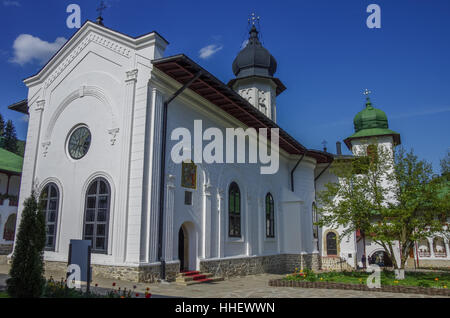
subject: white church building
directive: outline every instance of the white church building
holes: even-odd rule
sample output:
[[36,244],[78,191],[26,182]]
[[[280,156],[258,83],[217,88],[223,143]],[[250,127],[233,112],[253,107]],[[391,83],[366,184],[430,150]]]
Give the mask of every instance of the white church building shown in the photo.
[[[226,85],[185,55],[165,57],[164,52],[168,42],[155,31],[139,37],[132,37],[110,29],[99,23],[87,21],[39,72],[24,81],[28,88],[28,98],[21,104],[16,104],[14,109],[30,115],[19,200],[18,221],[21,215],[24,200],[35,190],[45,202],[47,233],[45,257],[47,268],[66,268],[70,239],[92,240],[92,261],[94,274],[136,281],[152,282],[160,278],[173,280],[179,271],[196,270],[227,277],[265,272],[284,273],[293,271],[296,267],[320,269],[322,256],[327,256],[326,235],[313,226],[316,192],[330,177],[326,171],[335,156],[327,152],[307,149],[276,124],[276,97],[286,89],[283,83],[274,76],[277,66],[275,59],[260,43],[256,28],[252,28],[247,46],[239,53],[233,64],[234,78]],[[210,128],[219,129],[225,137],[227,128],[279,128],[279,168],[276,174],[261,174],[261,163],[174,163],[170,152],[178,142],[171,137],[174,130],[182,126],[194,135],[195,123],[201,120],[203,132]],[[385,136],[393,143],[396,136]],[[249,140],[259,137],[250,134]],[[350,252],[357,258],[353,247]],[[209,143],[200,139],[203,146]]]

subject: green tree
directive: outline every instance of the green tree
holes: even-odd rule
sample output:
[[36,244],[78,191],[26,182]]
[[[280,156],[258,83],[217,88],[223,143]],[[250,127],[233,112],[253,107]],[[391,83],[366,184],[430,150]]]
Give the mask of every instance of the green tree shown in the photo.
[[10,296],[17,298],[39,298],[42,294],[45,282],[44,275],[43,251],[44,251],[46,236],[45,221],[45,217],[42,209],[38,203],[34,193],[32,193],[31,197],[25,200],[24,207],[18,232],[16,239],[15,246],[10,273],[10,277],[7,281],[7,289]]
[[[448,188],[443,187],[442,179],[432,179],[433,173],[431,165],[419,159],[412,151],[408,153],[401,148],[396,151],[383,146],[374,144],[364,148],[358,153],[354,159],[335,163],[332,169],[339,181],[327,184],[324,190],[318,194],[321,218],[318,224],[336,228],[340,226],[345,227],[344,236],[358,230],[369,236],[371,240],[383,247],[391,259],[395,268],[403,271],[410,252],[416,241],[424,238],[431,237],[438,232],[449,232],[443,220],[448,218]],[[395,256],[397,251],[400,256],[399,261]]]
[[4,134],[5,124],[3,116],[0,113],[0,136],[1,138]]
[[6,126],[4,130],[3,139],[3,148],[11,152],[16,153],[18,152],[18,148],[17,141],[16,131],[12,121],[8,119]]

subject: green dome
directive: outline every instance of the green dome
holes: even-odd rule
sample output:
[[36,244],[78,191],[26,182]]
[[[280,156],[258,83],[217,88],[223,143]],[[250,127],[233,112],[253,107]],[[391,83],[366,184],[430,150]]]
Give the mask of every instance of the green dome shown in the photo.
[[401,144],[400,134],[396,132],[389,129],[388,118],[384,111],[374,108],[369,98],[367,96],[366,108],[357,114],[354,119],[354,123],[355,133],[351,136],[346,139],[345,142],[347,146],[350,150],[352,149],[351,144],[351,140],[357,139],[381,136],[392,136],[394,140],[394,144],[397,145]]
[[356,133],[364,129],[371,129],[376,128],[387,129],[389,128],[388,121],[386,114],[382,110],[374,108],[369,99],[366,104],[366,108],[357,114],[354,119],[354,125]]

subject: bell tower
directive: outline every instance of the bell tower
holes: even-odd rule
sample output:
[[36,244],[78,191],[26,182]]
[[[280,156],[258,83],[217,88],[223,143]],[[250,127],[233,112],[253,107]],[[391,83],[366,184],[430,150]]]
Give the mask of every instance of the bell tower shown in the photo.
[[364,93],[366,97],[366,107],[354,117],[354,125],[355,133],[344,141],[348,148],[355,154],[360,153],[363,148],[371,144],[384,144],[393,150],[394,147],[401,144],[400,134],[389,129],[389,125],[387,116],[385,112],[374,107],[373,106],[369,96],[371,93],[367,88]]
[[286,89],[282,82],[273,76],[277,69],[277,62],[267,49],[262,46],[259,37],[259,32],[256,26],[256,22],[260,19],[253,14],[249,20],[251,27],[249,34],[249,38],[245,47],[239,52],[232,65],[233,72],[237,78],[230,81],[228,85],[268,118],[276,122],[276,97]]

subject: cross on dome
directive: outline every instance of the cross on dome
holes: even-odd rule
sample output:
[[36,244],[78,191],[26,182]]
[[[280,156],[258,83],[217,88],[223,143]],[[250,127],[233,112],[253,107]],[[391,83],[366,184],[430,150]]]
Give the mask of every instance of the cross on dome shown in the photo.
[[254,26],[256,23],[257,22],[259,23],[260,18],[258,15],[257,17],[255,13],[252,13],[249,19],[248,20],[249,24],[252,24]]

